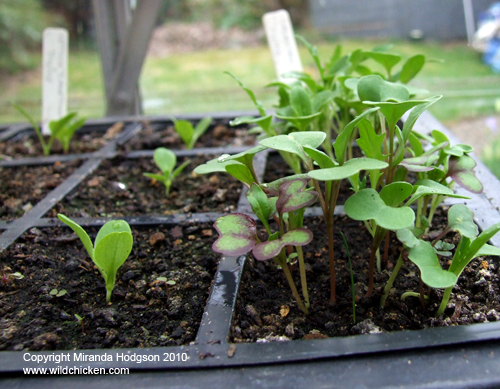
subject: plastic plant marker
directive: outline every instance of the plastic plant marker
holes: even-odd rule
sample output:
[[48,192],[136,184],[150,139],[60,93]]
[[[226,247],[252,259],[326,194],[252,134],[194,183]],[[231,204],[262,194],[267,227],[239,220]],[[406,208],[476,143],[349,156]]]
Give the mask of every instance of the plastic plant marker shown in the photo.
[[239,213],[235,213],[220,217],[214,222],[214,227],[220,235],[218,239],[213,243],[212,247],[213,251],[224,254],[234,256],[242,255],[250,251],[255,245],[257,241],[256,230],[256,225],[255,221],[246,215]]
[[267,260],[277,256],[280,252],[282,248],[288,245],[299,246],[303,246],[308,244],[312,240],[313,236],[311,232],[306,228],[299,228],[286,232],[281,238],[274,240],[270,240],[256,244],[252,252],[256,260]]

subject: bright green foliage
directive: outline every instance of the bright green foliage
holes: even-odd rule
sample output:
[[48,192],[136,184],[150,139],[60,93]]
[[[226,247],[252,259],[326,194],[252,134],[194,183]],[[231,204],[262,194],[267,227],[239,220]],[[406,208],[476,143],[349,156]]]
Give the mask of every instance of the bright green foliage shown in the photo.
[[69,150],[70,142],[75,132],[83,126],[86,120],[85,118],[77,118],[77,113],[73,112],[68,114],[61,119],[49,122],[49,126],[51,133],[47,142],[41,132],[40,128],[34,119],[19,105],[15,103],[12,103],[15,108],[30,122],[41,144],[44,155],[49,155],[53,144],[54,140],[59,140],[66,154]]
[[124,220],[112,220],[103,225],[97,235],[93,246],[87,233],[81,226],[62,214],[58,214],[58,218],[67,225],[78,235],[89,255],[101,273],[106,283],[106,302],[110,302],[112,292],[114,288],[116,278],[116,274],[119,268],[125,261],[128,257],[132,249],[133,243],[133,238],[130,227]]
[[195,128],[190,121],[184,120],[177,120],[173,117],[174,126],[175,130],[181,138],[188,149],[193,149],[194,146],[199,137],[203,135],[209,127],[212,122],[212,117],[206,117],[199,121]]
[[408,227],[412,225],[415,219],[415,215],[412,209],[406,206],[402,207],[388,206],[378,193],[372,189],[363,189],[351,196],[346,202],[344,207],[347,215],[355,220],[374,220],[378,226],[388,230],[396,230]]
[[452,290],[465,267],[476,257],[484,255],[495,255],[500,256],[500,249],[486,243],[500,230],[500,223],[495,224],[478,235],[478,230],[473,220],[473,214],[465,205],[457,204],[451,207],[448,212],[448,225],[438,239],[444,237],[448,231],[456,231],[460,233],[461,237],[454,254],[448,270],[442,270],[438,255],[449,254],[440,252],[439,248],[452,249],[449,244],[442,244],[437,240],[432,244],[415,236],[415,232],[408,229],[404,229],[397,231],[398,238],[404,245],[408,253],[408,258],[420,268],[422,281],[432,288],[446,288],[441,304],[438,311],[438,316],[444,312]]
[[175,168],[177,161],[177,157],[173,152],[166,148],[162,147],[156,149],[154,153],[153,158],[156,164],[160,170],[162,174],[148,173],[143,173],[144,176],[154,179],[164,184],[166,191],[166,195],[169,195],[171,186],[176,177],[178,176],[191,161],[189,160],[184,161],[179,167]]

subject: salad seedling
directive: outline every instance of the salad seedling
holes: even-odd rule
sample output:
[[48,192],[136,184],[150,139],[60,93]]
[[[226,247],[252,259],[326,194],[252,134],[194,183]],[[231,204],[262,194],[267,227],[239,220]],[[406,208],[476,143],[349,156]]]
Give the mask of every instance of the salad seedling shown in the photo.
[[156,164],[160,170],[162,174],[148,173],[143,173],[143,175],[150,178],[162,183],[165,187],[167,197],[169,195],[171,186],[176,177],[178,176],[191,161],[189,160],[184,161],[181,165],[176,168],[175,167],[177,163],[177,158],[175,154],[170,150],[161,146],[160,148],[155,149],[154,153],[153,158]]
[[199,137],[203,135],[209,127],[212,122],[212,117],[206,117],[199,121],[197,125],[193,127],[192,123],[186,120],[179,120],[172,118],[174,125],[175,130],[178,134],[188,149],[193,149],[194,146]]
[[[307,182],[302,179],[296,179],[285,182],[279,186],[278,196],[270,199],[258,185],[252,184],[247,195],[252,210],[263,224],[268,234],[267,241],[261,241],[257,235],[256,222],[248,216],[240,213],[219,217],[213,225],[220,237],[213,243],[213,251],[220,253],[234,256],[243,255],[252,250],[254,258],[262,261],[272,259],[282,268],[299,307],[304,313],[308,315],[310,305],[307,287],[304,258],[302,248],[312,240],[312,234],[308,229],[303,227],[303,213],[305,208],[315,202],[318,196],[316,192],[305,189]],[[289,268],[289,259],[296,256],[298,257],[302,290],[304,301],[300,297]],[[278,231],[272,232],[268,220],[276,214],[275,220],[278,225]],[[286,247],[295,247],[296,254],[285,250]]]
[[85,331],[85,328],[83,320],[83,317],[79,316],[81,315],[76,314],[74,314],[75,317],[80,324],[82,328],[82,333],[86,332]]
[[64,289],[60,290],[59,290],[55,288],[48,293],[52,296],[59,297],[61,297],[67,294],[67,290]]
[[158,277],[155,282],[161,282],[165,284],[167,299],[169,298],[170,287],[176,285],[176,282],[172,280],[167,280],[167,278],[165,277]]
[[89,237],[85,230],[79,225],[64,215],[58,213],[58,218],[67,225],[78,235],[89,255],[99,270],[105,281],[106,285],[106,302],[110,302],[112,292],[114,288],[116,278],[116,274],[119,268],[125,261],[131,252],[133,244],[133,238],[130,227],[126,221],[122,220],[115,220],[109,221],[102,226],[97,235],[93,247]]
[[48,141],[46,141],[38,125],[31,115],[30,115],[19,105],[15,103],[11,103],[32,125],[35,132],[41,144],[44,155],[49,155],[52,149],[53,142],[57,139],[61,144],[65,153],[69,152],[70,142],[75,132],[83,126],[86,120],[85,118],[77,118],[77,113],[73,111],[60,119],[49,122],[50,134]]
[[[431,288],[445,288],[441,303],[437,313],[437,317],[443,314],[449,300],[452,290],[465,267],[475,258],[486,255],[495,255],[500,256],[500,249],[486,243],[500,230],[500,223],[495,224],[478,235],[478,230],[473,220],[473,214],[467,207],[461,204],[455,204],[448,210],[448,225],[432,243],[422,240],[419,236],[424,232],[416,228],[407,228],[397,231],[397,237],[403,243],[409,259],[417,265],[421,274],[421,280]],[[448,270],[442,269],[438,256],[452,256],[449,250],[454,247],[444,243],[440,240],[451,231],[458,232],[461,236]],[[381,305],[383,305],[396,276],[404,262],[401,255],[385,288]]]

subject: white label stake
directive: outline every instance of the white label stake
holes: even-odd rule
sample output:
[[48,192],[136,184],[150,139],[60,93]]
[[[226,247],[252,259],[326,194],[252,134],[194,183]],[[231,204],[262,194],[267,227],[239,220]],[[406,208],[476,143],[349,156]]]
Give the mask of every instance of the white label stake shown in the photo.
[[303,71],[303,70],[293,30],[289,13],[285,9],[264,14],[263,19],[263,23],[274,64],[277,76],[280,81],[284,81],[282,74],[292,71]]
[[46,134],[50,134],[50,130],[48,125],[50,121],[59,119],[67,114],[68,65],[68,31],[63,28],[46,28],[43,33],[42,58],[42,133]]

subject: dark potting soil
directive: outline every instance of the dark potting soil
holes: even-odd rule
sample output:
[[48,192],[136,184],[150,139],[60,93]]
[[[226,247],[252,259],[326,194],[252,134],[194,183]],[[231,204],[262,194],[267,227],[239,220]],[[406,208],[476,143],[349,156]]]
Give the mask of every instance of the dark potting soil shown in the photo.
[[[160,226],[149,228],[132,227],[134,242],[132,253],[118,271],[117,278],[110,304],[106,304],[106,293],[104,280],[91,260],[79,239],[68,228],[32,229],[8,249],[0,253],[2,280],[0,284],[0,350],[60,350],[77,349],[151,347],[188,344],[194,341],[218,262],[218,257],[210,248],[216,237],[209,224],[180,226]],[[93,242],[98,229],[86,229]],[[168,287],[160,277],[175,281],[175,285]],[[54,289],[67,292],[59,297],[50,293]],[[8,275],[18,272],[25,278],[17,279]],[[80,323],[75,315],[84,319]]]
[[[123,145],[119,147],[120,151],[127,152],[139,150],[152,150],[162,146],[171,149],[187,149],[180,136],[176,132],[173,124],[168,125],[151,123],[145,122],[142,130]],[[253,145],[255,141],[255,136],[248,134],[248,129],[245,127],[229,127],[229,119],[214,120],[212,124],[209,128],[197,141],[194,148],[207,147],[216,147]]]
[[41,200],[53,189],[57,186],[75,170],[82,161],[71,161],[73,162],[62,163],[58,162],[52,165],[34,166],[0,167],[0,219],[9,221],[22,216],[25,212],[29,210]]
[[[381,273],[375,272],[375,290],[369,298],[365,298],[368,282],[368,263],[370,252],[371,237],[362,224],[341,215],[335,219],[336,281],[336,303],[330,304],[330,289],[327,241],[324,225],[319,218],[305,220],[305,224],[314,234],[314,241],[305,247],[307,280],[311,306],[309,317],[302,313],[297,306],[282,270],[278,269],[273,261],[256,261],[249,255],[244,271],[230,338],[234,342],[245,342],[324,338],[329,337],[406,330],[416,330],[429,327],[457,325],[500,320],[500,277],[497,257],[484,257],[473,260],[465,269],[454,289],[444,316],[436,319],[435,314],[440,304],[443,290],[433,290],[424,310],[418,297],[408,297],[402,302],[401,295],[407,291],[419,292],[418,267],[407,261],[400,270],[384,308],[380,308],[380,297],[399,255],[400,244],[392,232],[388,260]],[[355,323],[353,319],[352,293],[348,258],[339,230],[345,234],[351,255],[356,295]],[[293,274],[300,294],[298,267]],[[446,239],[458,243],[457,236]],[[444,260],[442,268],[447,268]]]
[[[87,132],[77,131],[71,140],[68,154],[87,153],[94,152],[98,150],[121,131],[124,127],[124,123],[118,122],[113,125],[105,132],[93,131],[95,132]],[[44,156],[40,142],[34,133],[28,136],[19,136],[0,142],[0,156],[5,156],[8,158],[16,158],[39,157]],[[58,140],[54,140],[50,154],[64,154],[61,143]],[[44,140],[48,140],[47,135]]]
[[[268,183],[272,182],[281,178],[290,176],[294,174],[293,170],[289,167],[287,163],[283,160],[279,154],[275,153],[269,153],[267,160],[266,167],[264,175],[263,182]],[[341,183],[337,204],[342,206],[348,198],[354,193],[351,189],[351,185],[347,179],[341,180]],[[320,183],[321,188],[324,189],[323,183]],[[319,202],[314,205],[319,207]]]
[[[160,214],[207,212],[216,212],[227,213],[235,210],[241,191],[241,183],[227,174],[195,176],[192,172],[195,167],[207,161],[210,157],[198,157],[190,158],[191,162],[175,180],[170,191],[170,195],[166,196],[164,185],[147,177],[143,176],[144,172],[159,173],[158,168],[152,158],[126,159],[120,157],[103,161],[100,167],[62,200],[49,212],[48,217],[56,217],[58,212],[72,217],[135,216],[149,214]],[[179,158],[178,165],[183,162],[184,158]]]

